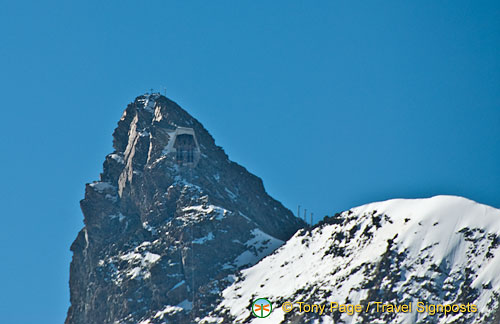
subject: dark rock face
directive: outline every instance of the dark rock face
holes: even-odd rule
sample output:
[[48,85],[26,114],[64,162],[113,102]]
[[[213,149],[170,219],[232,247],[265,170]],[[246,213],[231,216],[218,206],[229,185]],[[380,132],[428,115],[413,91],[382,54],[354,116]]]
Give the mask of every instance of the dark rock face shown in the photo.
[[[127,107],[113,135],[114,152],[106,157],[100,181],[87,185],[85,197],[81,202],[85,225],[72,245],[73,257],[70,269],[71,306],[65,324],[144,323],[190,323],[207,314],[217,304],[221,290],[231,283],[240,268],[253,264],[272,251],[304,224],[280,203],[266,193],[261,180],[239,165],[231,161],[201,124],[176,104],[163,96],[155,94],[139,97]],[[195,164],[183,165],[178,162],[179,157],[167,150],[177,129],[192,129],[200,152]]]

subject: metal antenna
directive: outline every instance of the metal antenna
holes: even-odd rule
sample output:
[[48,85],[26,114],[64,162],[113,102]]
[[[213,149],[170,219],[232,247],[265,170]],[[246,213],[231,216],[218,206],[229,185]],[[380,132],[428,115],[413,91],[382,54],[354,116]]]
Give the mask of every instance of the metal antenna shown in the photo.
[[298,208],[297,217],[300,218],[300,205],[298,205]]
[[304,209],[304,222],[308,223],[307,222],[307,219],[306,221],[307,215],[307,209]]
[[313,223],[313,214],[311,211],[310,218],[310,224],[312,227]]

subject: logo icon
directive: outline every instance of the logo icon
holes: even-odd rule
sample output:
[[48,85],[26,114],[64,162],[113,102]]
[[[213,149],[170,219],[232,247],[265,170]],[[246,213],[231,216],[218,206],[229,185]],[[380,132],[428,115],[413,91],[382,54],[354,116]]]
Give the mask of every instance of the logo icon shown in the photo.
[[264,298],[257,298],[252,304],[252,311],[253,315],[259,318],[265,318],[269,316],[271,314],[272,310],[272,305],[270,301],[268,299]]

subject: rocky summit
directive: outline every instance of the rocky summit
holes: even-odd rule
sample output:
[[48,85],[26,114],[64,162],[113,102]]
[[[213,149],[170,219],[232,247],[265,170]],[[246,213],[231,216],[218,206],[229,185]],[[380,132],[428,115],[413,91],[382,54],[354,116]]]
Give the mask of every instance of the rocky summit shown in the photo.
[[128,105],[113,134],[113,153],[106,156],[100,180],[86,185],[85,196],[81,203],[85,226],[79,233],[71,247],[73,257],[70,268],[70,295],[71,303],[65,324],[148,323],[191,323],[207,316],[221,300],[221,292],[234,281],[240,269],[251,266],[281,245],[305,224],[280,203],[266,193],[262,180],[228,158],[203,125],[172,101],[158,94],[147,94],[136,98],[134,102]]

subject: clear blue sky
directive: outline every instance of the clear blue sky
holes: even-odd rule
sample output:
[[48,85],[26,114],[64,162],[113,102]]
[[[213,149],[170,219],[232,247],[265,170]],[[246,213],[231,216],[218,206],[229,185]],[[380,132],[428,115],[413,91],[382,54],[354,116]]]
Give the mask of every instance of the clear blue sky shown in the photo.
[[167,95],[200,120],[232,158],[262,178],[269,193],[294,211],[298,203],[321,216],[368,202],[398,197],[425,197],[438,194],[457,194],[500,208],[500,1],[179,1],[124,1],[3,1],[0,10],[0,83],[2,126],[0,167],[2,171],[0,237],[0,323],[32,324],[63,323],[69,302],[68,281],[70,257],[69,246],[83,224],[79,204],[86,183],[98,179],[105,155],[111,152],[111,134],[127,103],[150,88],[167,89]]

